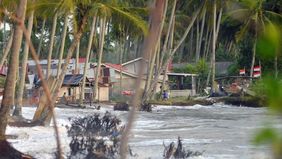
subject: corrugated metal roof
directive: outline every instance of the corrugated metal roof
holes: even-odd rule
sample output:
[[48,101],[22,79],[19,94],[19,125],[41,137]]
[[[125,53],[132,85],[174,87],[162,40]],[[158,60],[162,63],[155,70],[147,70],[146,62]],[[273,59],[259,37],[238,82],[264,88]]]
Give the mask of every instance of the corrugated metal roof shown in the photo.
[[81,74],[76,74],[72,75],[65,75],[63,83],[63,86],[78,86],[80,83],[81,81],[82,83],[83,75]]

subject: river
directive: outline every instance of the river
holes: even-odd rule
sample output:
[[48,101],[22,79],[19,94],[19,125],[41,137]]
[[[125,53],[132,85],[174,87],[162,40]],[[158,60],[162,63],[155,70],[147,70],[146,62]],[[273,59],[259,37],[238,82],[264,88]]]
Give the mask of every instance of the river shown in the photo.
[[178,107],[170,108],[166,106],[162,106],[154,109],[153,113],[139,113],[135,126],[133,130],[134,137],[131,141],[132,149],[136,151],[140,158],[161,158],[163,147],[163,140],[167,146],[172,141],[177,141],[177,137],[180,136],[183,140],[184,146],[190,150],[203,152],[203,155],[196,158],[219,159],[250,159],[269,158],[270,154],[270,149],[266,146],[254,146],[251,141],[259,129],[260,128],[264,127],[264,123],[272,121],[276,127],[282,127],[282,123],[277,120],[273,120],[272,116],[267,115],[267,110],[264,108],[253,108],[228,106],[218,104],[211,106],[201,106],[197,105],[192,107]]
[[[259,129],[264,127],[264,124],[270,122],[278,128],[282,128],[281,119],[274,118],[272,115],[268,115],[266,108],[254,108],[230,106],[219,104],[209,106],[203,106],[197,105],[188,107],[172,106],[160,106],[154,107],[152,113],[144,112],[138,112],[138,113],[129,144],[134,153],[138,154],[137,158],[144,159],[148,158],[155,159],[161,159],[163,154],[163,142],[167,145],[172,141],[176,142],[179,135],[182,138],[184,147],[189,150],[203,152],[203,155],[193,158],[206,159],[259,159],[270,158],[270,148],[267,146],[254,146],[251,141]],[[7,133],[19,136],[18,139],[10,139],[11,144],[21,151],[32,155],[37,158],[45,158],[43,159],[53,158],[52,155],[56,148],[53,131],[53,127],[39,127],[25,128],[7,127]],[[67,136],[65,125],[69,124],[68,118],[93,114],[93,112],[101,112],[110,111],[126,122],[128,112],[116,111],[112,111],[112,106],[102,106],[102,109],[99,111],[91,109],[81,109],[55,108],[64,152],[70,151],[68,145],[70,140]],[[28,118],[32,118],[35,108],[28,107],[23,109],[23,115]]]

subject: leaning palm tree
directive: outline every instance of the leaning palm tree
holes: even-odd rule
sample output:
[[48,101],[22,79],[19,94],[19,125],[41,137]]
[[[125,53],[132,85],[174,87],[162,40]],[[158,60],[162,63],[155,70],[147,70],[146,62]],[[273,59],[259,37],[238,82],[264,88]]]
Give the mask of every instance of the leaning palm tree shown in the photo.
[[94,16],[93,16],[91,28],[89,38],[88,44],[87,48],[86,59],[83,72],[83,78],[81,90],[80,95],[79,101],[79,105],[82,106],[83,104],[85,88],[86,81],[86,77],[88,66],[89,59],[91,51],[92,44],[94,32],[95,32],[96,22],[96,18],[98,17]]
[[[9,62],[9,67],[7,77],[5,83],[5,88],[4,86],[5,91],[3,96],[3,100],[1,104],[0,113],[0,140],[6,139],[5,134],[10,108],[14,105],[15,90],[16,80],[16,76],[18,67],[19,59],[19,55],[22,39],[22,35],[23,35],[21,27],[19,25],[15,24],[15,29],[11,51],[10,61]],[[17,6],[16,17],[20,19],[21,23],[24,24],[25,14],[26,10],[27,0],[21,0],[18,4]]]
[[[20,76],[19,86],[17,94],[17,100],[15,109],[13,115],[16,116],[20,116],[21,118],[22,114],[23,96],[24,93],[25,83],[27,67],[27,63],[29,52],[29,46],[27,42],[25,42],[24,50],[23,55],[21,67],[21,71]],[[34,14],[34,11],[32,10],[28,18],[28,26],[27,30],[29,35],[28,35],[29,37],[27,38],[30,38],[32,30]]]

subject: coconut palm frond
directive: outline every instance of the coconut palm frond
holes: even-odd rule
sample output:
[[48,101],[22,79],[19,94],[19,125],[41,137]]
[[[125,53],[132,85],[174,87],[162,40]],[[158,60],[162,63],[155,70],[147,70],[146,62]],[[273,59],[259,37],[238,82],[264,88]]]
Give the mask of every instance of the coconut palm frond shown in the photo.
[[139,16],[135,14],[131,14],[131,13],[125,11],[118,7],[108,6],[110,8],[116,13],[131,21],[134,25],[140,29],[141,29],[142,32],[146,35],[148,32],[148,26],[146,22]]
[[242,26],[238,32],[236,32],[235,37],[236,42],[237,42],[241,41],[248,31],[249,25],[251,20],[249,18],[246,23]]

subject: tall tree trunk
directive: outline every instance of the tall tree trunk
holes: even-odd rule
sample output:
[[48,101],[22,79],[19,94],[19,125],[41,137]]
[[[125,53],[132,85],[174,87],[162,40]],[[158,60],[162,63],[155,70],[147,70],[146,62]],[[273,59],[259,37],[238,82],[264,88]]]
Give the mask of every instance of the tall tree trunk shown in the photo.
[[212,92],[215,92],[216,87],[215,82],[215,66],[216,60],[215,62],[216,47],[216,43],[219,31],[221,19],[223,9],[221,7],[220,9],[218,17],[218,19],[216,15],[217,15],[216,11],[217,13],[216,3],[214,3],[213,10],[214,10],[213,19],[213,34],[212,53],[212,57],[211,61],[212,65],[212,70],[211,74],[212,80],[211,78],[212,86]]
[[40,39],[39,45],[37,50],[38,54],[39,59],[40,58],[41,50],[44,37],[45,28],[46,22],[46,18],[44,18],[42,25],[42,29]]
[[[164,10],[163,14],[161,18],[161,24],[158,35],[158,41],[156,46],[151,50],[150,55],[152,55],[150,60],[151,62],[148,66],[149,69],[148,73],[147,71],[148,75],[144,91],[147,92],[151,85],[151,81],[153,77],[154,74],[153,73],[154,67],[156,70],[155,66],[156,54],[158,54],[158,51],[160,51],[160,47],[161,37],[163,29],[163,28],[165,21],[168,4],[168,1],[165,2]],[[171,16],[173,17],[174,15],[175,8],[176,4],[176,0],[174,0],[174,5],[172,9],[172,11],[173,11]],[[169,30],[167,34],[171,33],[170,32]],[[164,44],[166,45],[168,44]],[[166,47],[168,46],[164,46]]]
[[[120,74],[119,89],[120,94],[122,94],[123,89],[122,89],[123,75],[122,69],[123,71],[122,67],[123,59],[124,50],[122,46],[121,48],[122,41],[122,38],[120,38],[120,46],[119,44],[120,48],[119,46],[120,50],[119,48],[120,52],[119,61],[121,67]],[[126,36],[125,34],[124,36]]]
[[80,47],[80,43],[79,41],[76,47],[76,56],[75,69],[75,74],[80,74],[79,61]]
[[23,32],[20,25],[24,24],[25,15],[27,0],[21,0],[19,3],[16,14],[16,17],[20,19],[21,23],[21,24],[15,26],[15,31],[13,39],[11,56],[10,57],[9,67],[7,76],[4,88],[4,92],[3,99],[1,104],[0,113],[0,140],[6,139],[5,138],[5,133],[10,109],[14,104],[14,100],[16,81],[16,76],[19,64],[19,54],[22,40]]
[[151,97],[152,90],[158,82],[159,77],[162,72],[165,71],[165,70],[169,63],[172,58],[182,43],[183,43],[191,29],[201,9],[200,7],[195,13],[193,16],[191,21],[189,25],[185,31],[182,37],[179,41],[178,43],[175,47],[171,52],[171,53],[167,55],[168,57],[162,65],[154,79],[151,86],[147,92],[146,91],[144,97],[143,95],[142,103],[145,103],[147,100],[150,95]]
[[209,30],[209,27],[207,27],[207,32],[206,33],[204,46],[203,53],[203,57],[206,61],[207,59],[207,54],[209,53],[207,53],[209,50],[210,38],[210,34],[211,34]]
[[205,21],[206,17],[205,19],[206,15],[206,8],[205,10],[204,8],[202,21],[200,33],[199,42],[197,48],[198,46],[199,57],[201,57],[201,49],[202,51],[201,47],[202,49],[203,35],[205,23],[206,19]]
[[[25,82],[27,70],[27,64],[29,52],[29,45],[26,41],[25,43],[22,62],[21,68],[20,79],[18,92],[17,96],[17,100],[15,109],[13,115],[16,116],[22,116],[23,97],[23,95],[25,87]],[[33,25],[34,11],[32,11],[31,14],[28,19],[28,26],[27,30],[29,38],[30,40]]]
[[47,69],[47,80],[51,74],[51,64],[53,49],[55,37],[57,22],[57,18],[58,14],[56,12],[55,14],[52,21],[52,28],[50,38],[50,44],[48,53],[48,57],[47,62],[48,60]]
[[[146,38],[143,52],[143,56],[146,60],[147,57],[149,52],[151,52],[155,46],[158,40],[159,34],[158,36],[159,31],[161,28],[161,21],[163,14],[164,9],[165,1],[161,0],[156,0],[154,7],[151,11],[151,24],[148,36]],[[140,85],[142,80],[142,76],[144,69],[144,62],[142,62],[141,67],[139,71],[139,76],[135,83],[135,88],[136,92],[133,98],[132,103],[133,106],[128,116],[128,122],[122,135],[121,140],[120,152],[121,156],[120,158],[125,159],[127,155],[128,151],[128,145],[127,145],[129,137],[130,131],[132,127],[136,114],[135,112],[138,106],[141,102],[140,101],[140,94],[141,96]]]
[[83,75],[82,86],[80,95],[79,106],[82,106],[83,105],[83,101],[85,97],[84,96],[86,81],[87,70],[88,68],[89,59],[91,51],[92,44],[93,40],[93,36],[95,31],[96,21],[96,16],[93,16],[92,24],[90,33],[88,43],[87,50],[86,59],[84,67]]
[[[173,47],[174,37],[174,32],[175,20],[175,16],[174,16],[171,30],[169,32],[170,36],[168,37],[170,37],[169,40],[168,51],[169,49],[169,53],[170,55]],[[166,82],[166,78],[168,70],[168,65],[167,65],[164,72],[162,82],[161,89],[160,93],[164,92],[166,83],[164,82]],[[163,97],[161,96],[158,98],[160,99]]]
[[216,2],[214,2],[213,9],[213,32],[212,47],[211,66],[212,64],[211,75],[212,89],[212,93],[214,93],[216,88],[215,83],[215,59],[216,43]]
[[[93,95],[93,100],[96,101],[96,97],[98,92],[98,85],[100,73],[101,67],[102,58],[103,54],[103,50],[104,42],[105,32],[106,18],[102,18],[101,16],[100,22],[100,26],[101,30],[99,40],[99,48],[98,57],[99,55],[98,60],[97,67],[95,77]],[[98,100],[99,102],[99,99]]]
[[[255,64],[256,51],[257,37],[257,29],[255,32],[255,36],[253,48],[251,65],[250,76],[251,77],[253,77],[254,64]],[[257,26],[257,23],[256,24]]]
[[[80,40],[86,23],[87,21],[87,15],[83,16],[83,17],[80,25],[69,48],[67,54],[61,73],[58,79],[52,84],[52,82],[50,82],[51,84],[49,85],[53,85],[50,90],[50,91],[52,94],[52,99],[57,99],[57,97],[63,83],[64,78],[67,71],[67,68],[70,60],[76,47]],[[46,95],[44,93],[40,100],[39,106],[37,108],[33,118],[33,122],[38,122],[43,124],[44,125],[49,125],[51,120],[52,114],[49,107],[47,106],[49,105],[53,106],[55,102],[55,100],[50,103],[48,103],[44,102],[44,99],[46,99]]]
[[190,52],[189,50],[188,61],[187,59],[188,62],[193,60],[190,60],[193,58],[194,50],[194,29],[193,25],[191,31],[190,36],[191,34],[190,39]]
[[167,47],[170,34],[171,29],[173,24],[173,20],[175,13],[176,6],[177,2],[177,0],[174,0],[174,1],[171,14],[169,23],[168,27],[168,31],[166,35],[165,39],[161,53],[160,66],[164,65],[163,64],[164,58],[166,56],[167,52]]
[[63,57],[65,45],[65,42],[67,33],[68,19],[68,15],[65,15],[64,22],[63,32],[62,37],[60,50],[59,59],[57,72],[57,76],[58,78],[61,72],[61,69]]
[[199,25],[199,20],[197,20],[196,29],[196,54],[195,61],[198,62],[200,57],[199,45],[200,41],[199,43],[200,35],[200,28],[199,27],[200,23]]
[[[75,67],[74,74],[79,74],[80,73],[79,68],[79,53],[80,47],[80,43],[79,41],[76,47],[76,54],[75,63]],[[74,90],[74,98],[76,102],[77,96],[77,95],[79,92],[79,90],[75,89]]]
[[0,63],[0,68],[1,68],[6,60],[11,48],[13,40],[14,30],[11,30],[11,34],[9,38],[8,42],[5,48],[4,49],[3,55],[1,60]]

